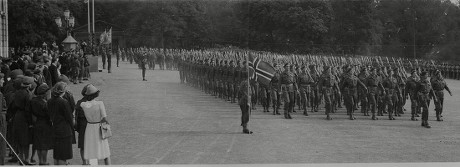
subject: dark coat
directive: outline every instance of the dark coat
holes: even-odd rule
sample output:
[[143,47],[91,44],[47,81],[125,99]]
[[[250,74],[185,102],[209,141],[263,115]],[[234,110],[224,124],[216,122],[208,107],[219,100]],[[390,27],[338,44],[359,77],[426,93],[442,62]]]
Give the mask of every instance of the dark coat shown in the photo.
[[59,78],[58,71],[57,72],[57,67],[53,64],[51,64],[49,68],[49,70],[51,81],[52,84],[48,86],[53,86],[58,82]]
[[48,100],[47,104],[53,127],[55,138],[64,138],[72,136],[73,128],[72,115],[72,111],[68,102],[64,99],[60,97],[53,97],[49,100]]
[[47,67],[45,66],[43,70],[43,76],[45,80],[45,82],[49,87],[53,86],[51,73],[50,72],[49,67]]
[[46,100],[40,97],[34,97],[30,102],[30,103],[29,107],[32,112],[33,115],[37,118],[34,125],[34,132],[33,143],[35,148],[39,150],[48,150],[52,149],[53,145],[53,128],[51,122],[51,120],[49,114]]
[[76,130],[78,133],[78,148],[83,148],[84,146],[84,137],[87,124],[87,120],[84,114],[84,112],[81,106],[79,105],[83,102],[86,102],[87,100],[84,96],[81,100],[77,101],[75,110],[76,124]]
[[33,125],[31,111],[26,108],[26,107],[29,103],[31,98],[30,96],[30,92],[26,89],[21,89],[17,91],[16,91],[14,95],[14,98],[10,106],[13,117],[12,123],[13,125],[13,130],[14,140],[17,142],[15,143],[24,146],[30,143],[31,135],[29,132],[29,126]]

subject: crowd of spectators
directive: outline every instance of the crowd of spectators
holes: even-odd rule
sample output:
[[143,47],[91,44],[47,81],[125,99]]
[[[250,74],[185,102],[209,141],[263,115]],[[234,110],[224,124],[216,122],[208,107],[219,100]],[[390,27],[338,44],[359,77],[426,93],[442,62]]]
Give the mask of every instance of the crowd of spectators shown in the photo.
[[[0,131],[2,135],[5,134],[8,142],[11,146],[8,150],[9,162],[30,165],[36,164],[35,153],[38,157],[39,165],[50,165],[47,161],[48,150],[53,150],[54,165],[63,165],[68,164],[67,160],[72,159],[72,145],[76,143],[76,139],[75,130],[78,130],[77,120],[74,115],[79,115],[80,122],[85,118],[83,113],[75,113],[81,106],[76,106],[74,98],[68,87],[72,84],[82,83],[90,78],[89,71],[89,64],[88,59],[82,50],[75,50],[64,52],[42,49],[44,48],[25,48],[23,49],[11,50],[9,58],[1,58],[0,71],[0,112],[2,115],[0,122]],[[82,92],[83,96],[94,96],[94,91],[89,94],[86,90],[88,84]],[[6,150],[5,142],[0,142],[0,150]],[[4,157],[0,155],[0,162],[3,166]],[[80,145],[83,141],[79,141],[79,148],[83,149]],[[87,161],[83,159],[83,164],[88,164]],[[84,131],[78,135],[84,136]],[[0,152],[4,156],[6,152]],[[111,163],[107,159],[106,164]]]

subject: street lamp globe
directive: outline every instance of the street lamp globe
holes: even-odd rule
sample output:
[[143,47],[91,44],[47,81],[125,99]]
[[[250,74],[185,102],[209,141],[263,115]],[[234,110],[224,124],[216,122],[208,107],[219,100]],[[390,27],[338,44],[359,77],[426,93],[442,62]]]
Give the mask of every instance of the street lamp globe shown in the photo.
[[75,18],[73,16],[69,18],[69,23],[70,27],[74,27],[75,22]]
[[60,27],[62,26],[61,18],[60,17],[56,17],[55,20],[55,21],[59,28]]
[[65,9],[64,14],[66,20],[69,19],[70,15],[70,10],[66,10]]

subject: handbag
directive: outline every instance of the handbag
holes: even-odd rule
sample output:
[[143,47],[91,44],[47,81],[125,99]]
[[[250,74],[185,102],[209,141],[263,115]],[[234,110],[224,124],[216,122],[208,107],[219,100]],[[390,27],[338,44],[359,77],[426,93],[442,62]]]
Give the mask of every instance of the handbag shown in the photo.
[[112,136],[112,132],[109,124],[105,123],[101,123],[100,126],[101,136],[102,140],[109,138]]

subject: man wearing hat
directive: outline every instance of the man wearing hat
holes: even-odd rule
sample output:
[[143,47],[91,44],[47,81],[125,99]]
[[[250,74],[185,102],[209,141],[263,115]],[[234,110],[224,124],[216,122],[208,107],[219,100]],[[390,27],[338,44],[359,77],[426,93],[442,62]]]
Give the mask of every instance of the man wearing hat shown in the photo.
[[442,116],[443,105],[444,97],[444,89],[447,90],[451,97],[452,95],[452,94],[447,84],[442,76],[440,71],[438,70],[436,70],[434,77],[432,77],[430,81],[432,85],[432,89],[433,89],[437,99],[438,99],[437,102],[435,100],[435,108],[437,121],[443,121]]
[[430,128],[431,127],[428,122],[428,108],[430,100],[433,96],[433,98],[436,104],[438,100],[432,88],[431,84],[428,79],[427,72],[425,71],[421,73],[420,80],[418,83],[416,91],[418,95],[418,97],[419,103],[422,108],[422,121],[421,126],[423,126],[427,128]]
[[417,75],[416,69],[413,69],[411,72],[411,76],[407,79],[404,97],[406,100],[409,96],[410,97],[411,103],[411,119],[412,121],[416,121],[418,120],[414,117],[419,117],[417,110],[419,105],[418,104],[418,97],[416,91],[417,91],[417,87],[419,80],[418,76]]
[[324,66],[324,70],[322,75],[319,81],[319,86],[321,89],[321,94],[325,96],[324,97],[326,112],[327,117],[325,118],[328,120],[332,120],[332,117],[331,119],[330,114],[332,110],[332,106],[333,102],[332,99],[333,94],[333,90],[334,88],[337,92],[338,91],[340,90],[338,86],[338,84],[335,77],[332,75],[331,70],[329,67],[330,66]]
[[294,107],[295,103],[294,96],[294,92],[298,90],[297,84],[296,83],[296,79],[294,74],[291,70],[290,65],[286,63],[284,66],[285,70],[281,75],[280,77],[281,87],[282,97],[284,102],[284,115],[286,119],[292,119],[290,113],[293,112]]
[[[369,107],[370,111],[371,109],[372,116],[372,120],[378,120],[378,119],[375,115],[379,99],[379,88],[382,90],[384,90],[384,88],[382,84],[380,79],[378,77],[377,72],[378,71],[374,68],[371,69],[371,73],[367,79],[365,80],[365,84],[368,89],[368,93]],[[378,113],[379,117],[381,113]]]

